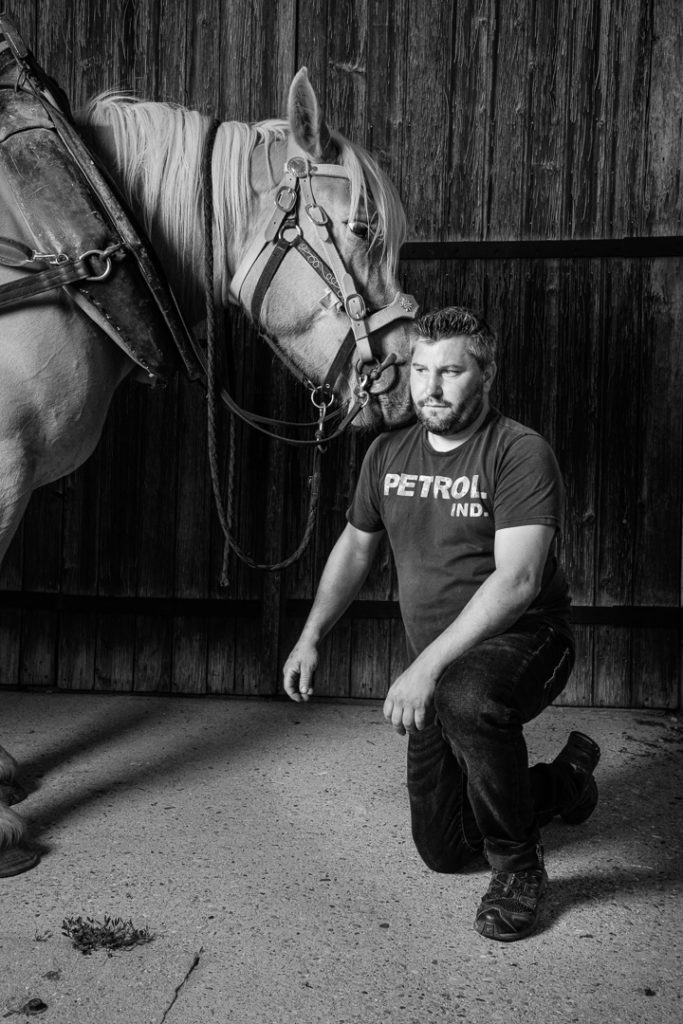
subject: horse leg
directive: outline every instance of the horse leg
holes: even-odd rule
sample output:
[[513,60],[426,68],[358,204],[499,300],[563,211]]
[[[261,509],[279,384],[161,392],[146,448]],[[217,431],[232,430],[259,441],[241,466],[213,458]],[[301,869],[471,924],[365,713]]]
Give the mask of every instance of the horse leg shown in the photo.
[[25,792],[16,780],[17,764],[13,757],[0,745],[0,803],[12,804],[20,802],[25,796]]
[[[39,859],[37,852],[26,845],[26,825],[20,816],[10,809],[10,805],[18,802],[26,795],[16,781],[17,766],[15,760],[4,748],[0,746],[0,878],[17,874],[35,866]],[[17,440],[0,442],[0,564],[26,508],[32,491],[31,461],[27,452],[22,451]]]

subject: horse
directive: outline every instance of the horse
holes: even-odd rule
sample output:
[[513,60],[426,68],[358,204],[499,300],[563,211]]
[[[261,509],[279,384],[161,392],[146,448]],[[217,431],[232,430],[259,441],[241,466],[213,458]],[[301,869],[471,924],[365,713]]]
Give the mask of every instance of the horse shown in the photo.
[[[407,222],[396,189],[370,155],[329,127],[304,67],[290,84],[286,118],[255,123],[225,122],[215,126],[210,117],[178,105],[148,101],[121,94],[101,94],[75,115],[76,125],[145,230],[188,324],[199,324],[204,316],[202,271],[208,234],[212,260],[213,299],[223,305],[240,304],[289,368],[318,396],[317,404],[325,409],[333,394],[341,407],[354,406],[354,426],[393,428],[410,419],[407,365],[416,312],[414,301],[399,290],[396,269]],[[73,472],[89,457],[98,442],[114,391],[139,366],[85,313],[74,288],[57,288],[0,313],[0,562],[35,489]],[[14,760],[0,747],[0,877],[32,869],[40,855],[27,840],[25,823],[11,807],[23,797]],[[27,239],[25,227],[6,207],[0,235]],[[21,276],[17,269],[0,264],[0,286]],[[208,179],[202,177],[202,160],[212,134]],[[209,179],[209,223],[201,217]]]

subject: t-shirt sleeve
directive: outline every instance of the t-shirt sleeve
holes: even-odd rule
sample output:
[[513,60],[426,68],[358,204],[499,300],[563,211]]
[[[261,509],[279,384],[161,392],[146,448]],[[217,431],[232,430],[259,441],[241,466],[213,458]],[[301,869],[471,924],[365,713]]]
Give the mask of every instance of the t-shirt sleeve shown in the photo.
[[381,507],[378,483],[380,476],[380,446],[381,438],[376,438],[371,445],[364,458],[352,501],[346,515],[347,521],[356,528],[368,532],[377,532],[383,530],[384,526],[381,515]]
[[505,452],[497,471],[494,498],[494,520],[496,529],[535,524],[548,525],[561,529],[564,509],[564,486],[557,461],[551,448],[541,435],[525,434],[514,441]]

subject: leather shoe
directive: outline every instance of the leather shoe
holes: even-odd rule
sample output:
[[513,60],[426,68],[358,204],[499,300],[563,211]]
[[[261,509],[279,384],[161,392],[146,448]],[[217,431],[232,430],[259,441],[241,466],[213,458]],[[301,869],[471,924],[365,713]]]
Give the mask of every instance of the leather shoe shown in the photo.
[[545,869],[542,865],[522,872],[508,873],[493,869],[490,885],[477,910],[474,927],[483,937],[506,942],[523,939],[532,934],[538,924],[542,903],[547,889],[548,879]]
[[576,799],[559,813],[565,822],[574,825],[582,823],[590,817],[598,803],[598,791],[593,772],[600,759],[600,747],[589,736],[577,731],[572,731],[565,746],[554,760],[553,764],[566,764],[572,769],[574,782],[579,791]]

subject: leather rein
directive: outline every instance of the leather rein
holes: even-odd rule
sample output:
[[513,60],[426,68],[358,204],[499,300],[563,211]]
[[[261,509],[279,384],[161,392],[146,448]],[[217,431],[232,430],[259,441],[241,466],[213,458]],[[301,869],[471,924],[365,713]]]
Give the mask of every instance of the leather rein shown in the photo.
[[[302,256],[328,287],[322,303],[344,309],[350,327],[321,384],[315,385],[276,345],[264,331],[260,331],[292,373],[306,386],[319,415],[313,441],[285,437],[268,428],[278,426],[311,426],[263,417],[242,409],[224,388],[217,389],[215,375],[216,318],[213,255],[213,210],[212,155],[219,122],[215,121],[210,126],[203,150],[202,171],[205,251],[204,278],[207,334],[207,356],[196,346],[196,354],[206,374],[210,468],[216,508],[225,540],[221,585],[227,587],[227,562],[230,549],[248,566],[272,572],[293,565],[307,547],[314,529],[320,494],[320,457],[326,448],[322,443],[340,437],[373,395],[389,390],[393,382],[379,391],[370,390],[384,373],[400,361],[393,351],[382,362],[373,355],[369,336],[398,319],[415,319],[419,308],[413,297],[399,292],[391,303],[371,314],[342,260],[332,236],[326,211],[314,201],[311,178],[316,175],[348,179],[346,172],[339,165],[315,164],[290,141],[283,176],[275,192],[274,209],[266,215],[254,240],[234,272],[230,286],[230,300],[239,305],[242,288],[262,254],[268,254],[254,289],[250,307],[251,319],[259,327],[262,307],[267,291],[287,255],[293,251]],[[231,532],[234,474],[234,429],[230,433],[230,452],[227,502],[224,506],[220,491],[216,434],[216,394],[232,414],[268,436],[288,444],[315,448],[305,534],[294,553],[275,564],[258,563],[239,546]],[[358,382],[350,408],[334,431],[325,437],[325,424],[336,398],[335,386],[356,350]],[[305,240],[298,219],[301,204],[315,227],[330,265]]]

